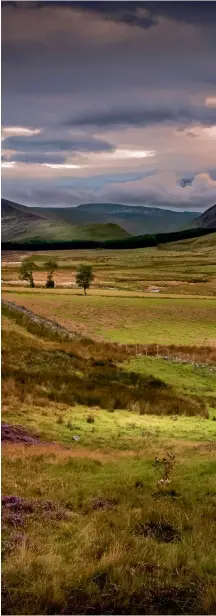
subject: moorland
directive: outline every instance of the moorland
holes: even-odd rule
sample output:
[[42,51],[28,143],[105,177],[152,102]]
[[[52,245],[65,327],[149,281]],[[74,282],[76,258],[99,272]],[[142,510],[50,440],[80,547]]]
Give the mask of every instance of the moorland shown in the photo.
[[[216,552],[215,483],[216,461],[216,266],[215,233],[157,247],[120,251],[108,250],[48,251],[59,265],[54,277],[56,285],[54,289],[45,289],[47,252],[18,251],[2,253],[2,326],[3,367],[2,371],[3,537],[3,564],[2,605],[4,614],[214,614],[216,609]],[[95,275],[94,281],[86,296],[75,285],[76,267],[83,262],[91,264]],[[24,259],[34,260],[37,266],[34,290],[19,280],[20,263]],[[34,321],[34,313],[62,325],[74,338],[66,337]],[[17,311],[16,305],[28,308],[29,315]]]

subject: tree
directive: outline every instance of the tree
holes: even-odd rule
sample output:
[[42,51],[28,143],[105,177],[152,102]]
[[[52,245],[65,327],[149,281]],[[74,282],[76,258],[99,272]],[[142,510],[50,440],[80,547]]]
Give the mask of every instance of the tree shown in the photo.
[[84,289],[84,293],[86,296],[86,289],[88,289],[94,279],[94,276],[92,270],[92,266],[90,265],[81,264],[77,269],[76,279],[76,283],[79,287]]
[[33,277],[33,271],[37,269],[37,268],[36,264],[32,261],[23,261],[21,265],[19,278],[22,280],[26,280],[29,281],[30,285],[30,287],[34,288],[35,286],[34,280]]
[[56,270],[57,270],[58,266],[56,262],[51,260],[46,262],[45,262],[44,266],[47,271],[47,275],[46,288],[54,288],[55,284],[53,279],[53,275]]

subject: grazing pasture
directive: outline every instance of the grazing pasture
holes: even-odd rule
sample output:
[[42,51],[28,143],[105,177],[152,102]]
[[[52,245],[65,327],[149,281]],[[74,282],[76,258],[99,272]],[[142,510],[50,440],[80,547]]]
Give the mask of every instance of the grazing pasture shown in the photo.
[[130,297],[107,293],[102,295],[90,290],[85,298],[81,291],[71,292],[55,289],[51,291],[43,289],[9,290],[5,289],[3,294],[5,298],[25,306],[35,312],[44,316],[58,321],[69,329],[78,331],[83,335],[124,343],[156,344],[209,345],[215,346],[216,340],[216,300],[212,298],[176,298],[148,297]]
[[83,263],[92,264],[95,277],[93,288],[98,289],[112,288],[119,291],[123,290],[129,292],[134,291],[143,293],[150,292],[154,286],[160,289],[160,294],[168,294],[208,296],[216,296],[216,233],[192,240],[186,240],[153,248],[117,250],[79,250],[51,251],[41,253],[7,252],[2,254],[2,278],[5,283],[14,284],[18,282],[20,262],[23,258],[32,258],[39,268],[35,275],[35,280],[38,285],[45,284],[46,275],[44,264],[50,257],[58,263],[58,271],[55,275],[56,285],[68,287],[75,284],[76,272],[76,267]]

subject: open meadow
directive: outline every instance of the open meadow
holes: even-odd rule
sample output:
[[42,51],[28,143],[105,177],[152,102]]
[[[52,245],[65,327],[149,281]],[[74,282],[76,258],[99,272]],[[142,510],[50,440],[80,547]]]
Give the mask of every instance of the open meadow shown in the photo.
[[40,253],[36,252],[28,253],[11,251],[2,253],[2,281],[8,285],[13,285],[19,283],[19,272],[21,260],[25,258],[33,259],[38,267],[34,277],[37,286],[44,285],[46,278],[44,263],[51,258],[57,262],[58,268],[55,277],[57,286],[64,287],[75,286],[75,277],[76,267],[83,262],[92,264],[95,277],[92,288],[104,290],[114,290],[130,292],[151,293],[155,287],[159,289],[160,294],[168,294],[204,296],[216,296],[216,242],[215,233],[206,236],[151,248],[115,250],[110,249],[50,251]]
[[3,297],[24,306],[41,315],[57,321],[72,331],[77,331],[82,335],[124,343],[176,345],[210,345],[215,346],[216,340],[216,298],[177,297],[167,298],[155,296],[143,297],[137,297],[122,295],[117,292],[105,292],[101,294],[91,289],[85,298],[80,290],[67,290],[57,289],[51,290],[11,288],[4,288]]
[[[92,263],[96,278],[86,297],[77,288],[33,289],[18,285],[18,267],[10,254],[2,271],[2,279],[16,283],[4,285],[2,298],[29,309],[29,315],[3,303],[2,312],[2,423],[3,484],[2,493],[3,558],[2,611],[7,614],[216,614],[216,492],[215,485],[216,463],[216,309],[214,256],[203,256],[202,278],[208,268],[208,282],[191,283],[192,276],[200,277],[201,257],[197,259],[197,272],[187,263],[188,279],[183,281],[183,260],[173,262],[167,251],[167,261],[154,266],[149,250],[141,252],[143,261],[150,258],[152,270],[142,263],[142,273],[138,264],[140,257],[137,251],[118,252],[115,270],[125,279],[120,290],[119,282],[113,281],[114,255],[95,252],[54,255],[60,263],[67,261],[57,272],[59,286],[62,273],[74,282],[75,264],[84,260]],[[35,321],[31,311],[63,326],[77,337],[69,339]],[[157,284],[170,290],[163,294],[145,294],[146,284],[156,282],[153,271],[157,272]],[[46,255],[34,255],[41,268],[36,275],[38,282],[46,280],[43,265]],[[158,356],[151,356],[151,347],[155,343]],[[171,293],[170,280],[176,293]]]

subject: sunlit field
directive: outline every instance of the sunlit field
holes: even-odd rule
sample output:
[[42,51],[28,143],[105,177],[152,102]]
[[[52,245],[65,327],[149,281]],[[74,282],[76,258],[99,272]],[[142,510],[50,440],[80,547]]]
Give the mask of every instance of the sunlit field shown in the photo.
[[[91,263],[95,276],[93,288],[98,289],[123,290],[130,292],[152,293],[152,287],[156,286],[161,294],[169,294],[215,296],[216,292],[216,243],[215,234],[211,234],[203,238],[197,238],[193,240],[187,240],[157,248],[150,248],[131,250],[96,250],[50,251],[42,254],[34,253],[29,253],[29,259],[33,258],[39,269],[35,274],[35,281],[39,286],[45,283],[46,275],[44,268],[44,262],[52,256],[58,263],[59,268],[55,275],[56,285],[68,287],[75,284],[75,273],[77,265],[84,262]],[[18,281],[20,262],[28,253],[8,252],[2,254],[2,278],[5,283],[14,285]]]

